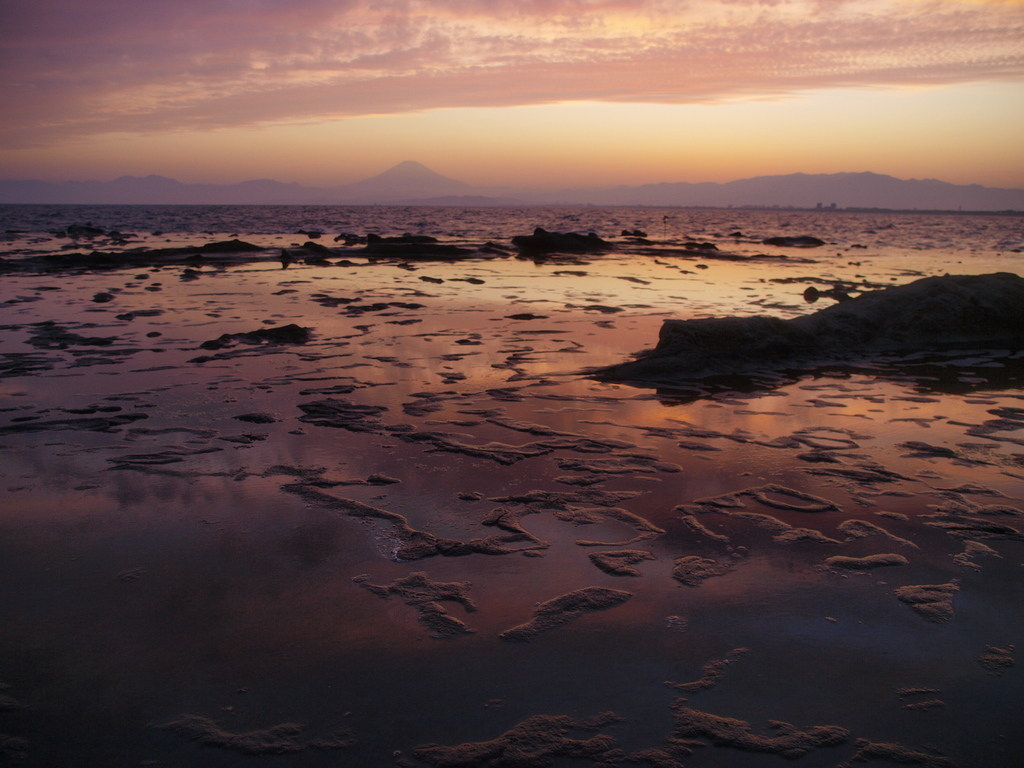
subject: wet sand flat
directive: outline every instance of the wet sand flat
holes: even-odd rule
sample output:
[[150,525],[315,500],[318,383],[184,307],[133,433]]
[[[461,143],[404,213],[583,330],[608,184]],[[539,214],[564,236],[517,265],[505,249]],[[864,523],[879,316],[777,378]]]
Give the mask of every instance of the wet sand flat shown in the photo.
[[[759,241],[786,230],[765,227],[736,239],[722,226],[718,255],[784,254],[788,259],[732,260],[685,249],[683,237],[661,238],[652,214],[651,247],[604,231],[610,252],[536,257],[495,236],[498,253],[459,260],[380,258],[334,244],[317,259],[8,270],[0,279],[0,765],[313,766],[768,766],[799,758],[799,765],[1012,766],[1023,749],[1020,649],[1024,641],[1024,355],[1015,349],[966,348],[804,370],[784,369],[658,388],[595,379],[590,373],[654,346],[664,319],[764,314],[790,319],[813,311],[805,287],[903,285],[925,275],[1019,272],[1019,251],[827,247],[774,250]],[[441,241],[471,251],[487,241],[473,234]],[[280,235],[240,232],[267,249]]]

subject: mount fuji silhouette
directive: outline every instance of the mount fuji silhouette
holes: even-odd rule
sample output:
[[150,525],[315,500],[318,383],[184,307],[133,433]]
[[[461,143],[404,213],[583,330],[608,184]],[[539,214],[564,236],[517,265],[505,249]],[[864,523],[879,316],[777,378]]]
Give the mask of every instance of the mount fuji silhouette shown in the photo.
[[444,176],[411,159],[367,179],[336,187],[312,187],[263,179],[227,185],[209,184],[184,184],[164,176],[122,177],[110,182],[74,181],[61,183],[27,180],[0,181],[0,204],[251,204],[356,205],[378,204],[474,206],[561,205],[717,207],[864,208],[907,210],[1024,211],[1024,189],[1003,189],[972,185],[957,185],[932,179],[904,180],[876,173],[795,174],[757,177],[722,183],[665,183],[630,186],[553,190],[480,187]]
[[378,175],[335,189],[340,198],[370,202],[386,202],[398,199],[410,200],[455,195],[472,194],[473,187],[466,183],[446,177],[415,161],[406,160]]

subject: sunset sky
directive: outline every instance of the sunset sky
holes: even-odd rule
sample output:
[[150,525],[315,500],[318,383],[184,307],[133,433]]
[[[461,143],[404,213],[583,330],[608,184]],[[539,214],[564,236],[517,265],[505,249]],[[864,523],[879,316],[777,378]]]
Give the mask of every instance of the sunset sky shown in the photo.
[[722,181],[775,173],[863,171],[1002,187],[1024,187],[1024,1],[882,0],[163,0],[0,0],[0,179],[82,180],[155,173],[185,181],[228,183],[263,177],[311,185],[343,184],[373,175],[403,160],[416,160],[445,175],[475,184],[562,187],[680,181]]

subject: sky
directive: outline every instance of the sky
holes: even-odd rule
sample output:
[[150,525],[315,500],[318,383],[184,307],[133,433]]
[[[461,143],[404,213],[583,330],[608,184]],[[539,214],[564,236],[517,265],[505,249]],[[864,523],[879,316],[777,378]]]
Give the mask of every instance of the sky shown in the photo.
[[903,178],[935,178],[955,183],[1024,188],[1024,0],[74,0],[0,0],[0,178],[63,181],[163,174],[185,182],[231,183],[261,177],[322,187],[357,181],[409,159],[470,184],[560,188],[667,182],[718,182],[769,174],[873,171]]

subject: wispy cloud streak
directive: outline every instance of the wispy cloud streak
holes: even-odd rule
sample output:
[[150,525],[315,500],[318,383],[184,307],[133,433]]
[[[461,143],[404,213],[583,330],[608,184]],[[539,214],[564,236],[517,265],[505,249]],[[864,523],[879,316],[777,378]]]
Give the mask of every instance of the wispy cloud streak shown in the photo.
[[5,114],[0,139],[11,148],[106,132],[140,132],[233,127],[271,122],[316,120],[447,107],[504,106],[587,100],[682,103],[771,96],[829,87],[934,84],[1024,78],[1024,15],[1021,4],[899,0],[695,0],[685,3],[646,0],[238,0],[94,0],[72,5],[60,0],[7,0],[0,8],[0,106]]

